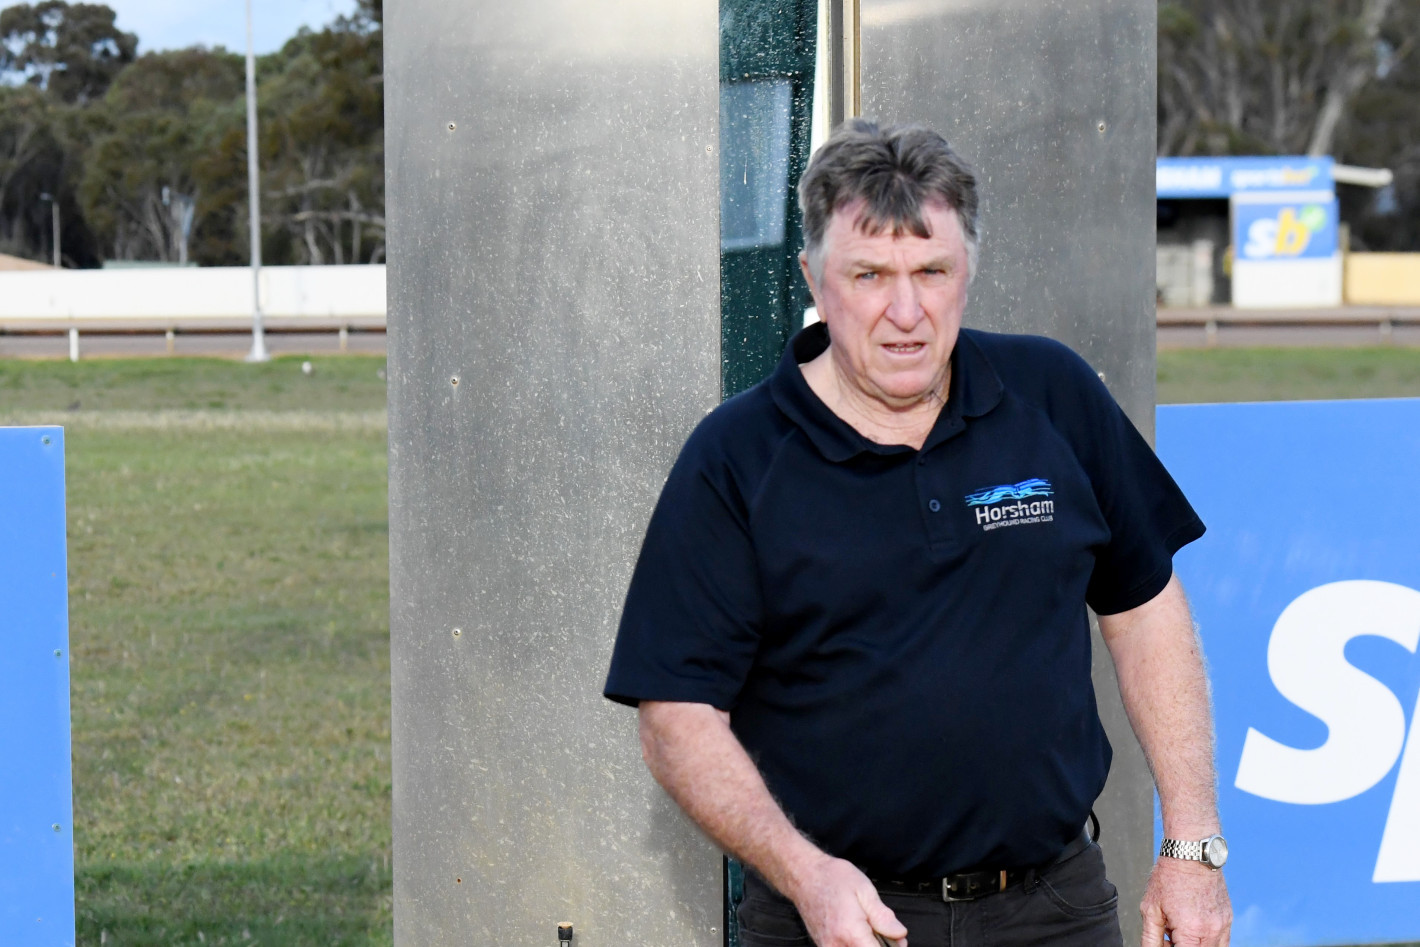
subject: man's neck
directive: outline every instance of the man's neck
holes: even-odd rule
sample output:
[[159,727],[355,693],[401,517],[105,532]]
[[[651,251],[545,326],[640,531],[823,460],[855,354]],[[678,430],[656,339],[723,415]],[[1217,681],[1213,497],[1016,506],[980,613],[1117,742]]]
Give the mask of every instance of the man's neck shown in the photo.
[[951,365],[947,365],[940,381],[920,399],[897,406],[890,406],[864,392],[844,378],[833,357],[831,347],[812,360],[799,366],[809,387],[832,412],[869,440],[884,445],[906,445],[920,450],[946,401],[951,375]]

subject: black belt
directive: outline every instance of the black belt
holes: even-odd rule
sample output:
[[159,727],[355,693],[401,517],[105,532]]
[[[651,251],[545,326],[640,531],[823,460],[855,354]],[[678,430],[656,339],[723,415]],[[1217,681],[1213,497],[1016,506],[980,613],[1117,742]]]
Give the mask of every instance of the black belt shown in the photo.
[[1091,834],[1083,833],[1073,841],[1048,865],[1024,869],[980,870],[956,873],[943,877],[915,880],[871,879],[879,893],[938,896],[945,902],[969,901],[1004,891],[1008,888],[1021,883],[1044,868],[1064,861],[1084,851],[1092,842]]

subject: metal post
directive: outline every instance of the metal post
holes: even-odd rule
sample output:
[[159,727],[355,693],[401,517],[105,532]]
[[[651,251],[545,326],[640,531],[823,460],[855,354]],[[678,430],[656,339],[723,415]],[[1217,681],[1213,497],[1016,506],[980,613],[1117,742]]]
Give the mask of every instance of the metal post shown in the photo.
[[860,15],[859,0],[828,0],[828,36],[824,48],[828,62],[828,109],[830,130],[846,120],[861,115],[860,96]]
[[650,511],[680,446],[721,394],[718,184],[719,4],[714,0],[648,3],[643,0],[528,0],[518,3],[388,0],[384,7],[389,185],[389,403],[394,942],[399,947],[550,943],[559,922],[574,924],[577,947],[720,947],[724,942],[720,855],[651,778],[640,758],[634,713],[601,699],[600,690],[624,593]]
[[53,265],[56,269],[61,267],[60,228],[60,212],[57,196],[46,192],[40,194],[40,200],[51,203],[52,229],[52,253]]
[[255,68],[252,16],[252,0],[246,0],[246,35],[247,39],[246,62],[247,140],[250,222],[250,252],[253,286],[252,348],[246,357],[247,362],[265,362],[271,360],[264,339],[260,286],[261,245]]
[[80,342],[79,331],[76,327],[71,327],[68,332],[69,346],[69,361],[74,362],[79,361],[80,355]]

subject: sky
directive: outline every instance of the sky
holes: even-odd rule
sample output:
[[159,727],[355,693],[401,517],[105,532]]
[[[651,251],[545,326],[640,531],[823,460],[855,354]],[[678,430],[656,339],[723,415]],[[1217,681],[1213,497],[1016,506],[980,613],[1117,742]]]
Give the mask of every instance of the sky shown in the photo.
[[[188,47],[197,44],[212,46],[221,45],[232,51],[244,53],[246,44],[244,0],[98,0],[116,11],[118,28],[138,35],[140,53]],[[355,0],[252,0],[254,44],[257,54],[275,52],[303,25],[318,27],[355,9]]]

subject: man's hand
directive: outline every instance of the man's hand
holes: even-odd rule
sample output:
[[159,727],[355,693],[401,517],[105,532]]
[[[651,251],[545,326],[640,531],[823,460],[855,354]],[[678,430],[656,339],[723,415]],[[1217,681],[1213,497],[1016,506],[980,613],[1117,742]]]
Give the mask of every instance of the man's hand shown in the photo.
[[880,942],[873,934],[879,934],[895,947],[906,947],[907,930],[880,898],[870,880],[850,862],[825,855],[800,874],[788,895],[793,901],[817,947],[880,947]]
[[1142,947],[1162,947],[1166,935],[1175,947],[1227,947],[1232,916],[1231,906],[1222,873],[1199,863],[1170,858],[1159,858],[1152,872],[1140,908],[1143,921]]
[[759,871],[771,885],[795,903],[817,947],[879,947],[874,930],[899,947],[906,947],[906,929],[879,898],[871,882],[853,864],[827,855],[795,829],[768,791],[757,769],[730,729],[728,714],[704,704],[642,701],[639,716],[643,754],[653,776],[716,843]]
[[[1166,838],[1199,839],[1218,831],[1213,733],[1208,683],[1199,642],[1181,585],[1175,575],[1154,599],[1129,611],[1099,617],[1100,629],[1114,661],[1125,709],[1150,765],[1158,791]],[[1143,947],[1160,947],[1167,932],[1173,944],[1226,946],[1232,913],[1221,873],[1202,864],[1161,857],[1151,875],[1141,908],[1144,924]]]

